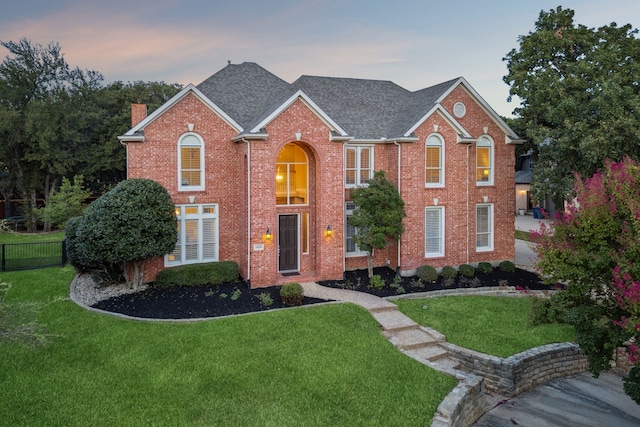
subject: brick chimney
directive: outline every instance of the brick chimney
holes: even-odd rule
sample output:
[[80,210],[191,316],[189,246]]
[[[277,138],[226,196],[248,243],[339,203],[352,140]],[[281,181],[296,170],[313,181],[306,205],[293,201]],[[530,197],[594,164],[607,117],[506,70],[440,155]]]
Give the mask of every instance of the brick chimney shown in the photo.
[[147,108],[146,104],[131,104],[131,119],[132,127],[135,127],[139,123],[145,119],[147,115]]

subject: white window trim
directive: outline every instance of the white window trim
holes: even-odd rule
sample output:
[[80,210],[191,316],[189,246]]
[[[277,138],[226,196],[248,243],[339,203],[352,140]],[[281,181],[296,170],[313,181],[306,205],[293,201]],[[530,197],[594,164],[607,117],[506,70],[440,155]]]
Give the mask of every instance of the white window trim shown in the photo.
[[[188,132],[181,135],[178,140],[177,149],[177,157],[178,161],[177,165],[178,171],[177,177],[178,181],[178,191],[181,192],[202,191],[205,190],[205,172],[205,146],[204,141],[200,135],[196,133],[192,132]],[[195,136],[200,142],[200,181],[201,185],[197,186],[183,186],[181,181],[182,169],[181,156],[182,140],[188,136]]]
[[[487,135],[482,135],[484,136],[479,137],[476,144],[476,186],[492,186],[494,183],[494,171],[495,167],[494,148],[495,145],[493,139]],[[489,177],[488,181],[478,181],[477,178],[478,161],[477,154],[477,147],[486,147],[489,146]],[[480,141],[484,139],[487,140],[489,144],[487,145],[479,145]]]
[[[347,235],[348,219],[353,213],[355,209],[355,205],[351,202],[347,202],[345,205],[345,234],[344,232],[345,240],[345,257],[358,257],[367,256],[368,252],[360,250],[357,244],[354,243],[356,250],[351,252],[347,252],[347,240],[348,236]],[[354,205],[354,209],[350,209],[350,205]],[[354,227],[356,230],[358,228]]]
[[[444,138],[439,134],[433,133],[428,136],[425,142],[425,188],[441,188],[445,186],[445,153]],[[428,142],[431,137],[437,137],[440,141],[440,182],[436,183],[426,183],[426,155],[427,147],[429,146]]]
[[[172,261],[169,258],[172,253],[165,255],[164,260],[165,267],[175,266],[208,262],[215,262],[219,261],[219,229],[218,204],[212,203],[207,204],[191,205],[175,205],[177,221],[180,223],[180,235],[177,240],[181,243],[181,259]],[[197,230],[198,254],[197,259],[191,260],[186,260],[186,228],[185,224],[186,220],[198,220]],[[211,219],[215,219],[214,225],[215,243],[215,252],[213,257],[208,258],[204,258],[202,245],[203,241],[203,219]],[[197,207],[197,214],[186,214],[186,207]],[[214,207],[214,213],[203,213],[204,207]]]
[[[360,186],[365,186],[369,184],[366,182],[360,182],[361,160],[361,154],[363,149],[369,149],[369,159],[370,169],[369,180],[373,179],[374,171],[374,145],[351,145],[345,147],[344,154],[344,180],[346,188],[354,188]],[[347,152],[351,149],[356,150],[356,162],[355,171],[356,169],[355,183],[347,183]]]
[[[424,246],[425,250],[425,258],[436,258],[445,256],[445,210],[444,206],[431,206],[425,208],[425,224],[424,228],[425,232]],[[427,252],[427,214],[429,210],[440,210],[440,248],[440,252]]]
[[[477,204],[476,207],[476,251],[481,252],[494,251],[494,205],[491,203],[487,203],[485,204]],[[489,231],[482,234],[488,234],[489,238],[488,246],[477,246],[478,227],[479,222],[478,213],[478,207],[488,207],[488,226]]]

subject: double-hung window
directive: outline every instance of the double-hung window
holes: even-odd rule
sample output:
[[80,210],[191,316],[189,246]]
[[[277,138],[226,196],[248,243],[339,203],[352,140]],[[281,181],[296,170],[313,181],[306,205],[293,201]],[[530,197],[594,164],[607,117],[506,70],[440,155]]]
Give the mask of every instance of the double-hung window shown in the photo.
[[357,231],[357,228],[349,223],[349,219],[353,213],[355,209],[355,204],[352,202],[347,202],[345,211],[346,213],[346,220],[345,243],[345,248],[346,256],[366,256],[368,252],[360,250],[355,242],[354,237]]
[[219,247],[218,238],[218,204],[208,204],[206,205],[176,205],[175,210],[177,221],[178,236],[174,250],[165,257],[165,265],[169,266],[185,264],[218,261],[218,251]]
[[179,141],[178,154],[179,173],[178,174],[179,184],[178,188],[182,191],[199,190],[204,190],[204,145],[202,140],[199,135],[193,133],[189,133],[182,136]]
[[478,139],[476,145],[476,181],[477,185],[493,185],[493,143],[488,137],[484,136]]
[[351,146],[345,148],[345,182],[347,187],[353,187],[363,185],[373,178],[373,146]]
[[425,208],[425,258],[444,257],[444,207],[438,206],[434,207],[429,207]]
[[425,179],[425,183],[427,187],[440,187],[444,185],[444,172],[443,149],[443,142],[440,136],[434,134],[428,137],[426,142]]
[[493,204],[478,204],[476,207],[476,250],[480,252],[483,251],[489,251],[493,250],[494,243],[493,208]]

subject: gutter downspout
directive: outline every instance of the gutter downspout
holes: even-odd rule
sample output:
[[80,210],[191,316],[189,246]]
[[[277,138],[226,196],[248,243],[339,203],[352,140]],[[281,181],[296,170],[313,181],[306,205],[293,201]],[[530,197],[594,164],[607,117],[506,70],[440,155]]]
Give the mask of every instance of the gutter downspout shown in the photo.
[[469,219],[469,207],[470,209],[469,202],[469,181],[470,175],[469,177],[470,157],[470,145],[472,144],[467,144],[467,162],[466,197],[466,254],[466,264],[469,264],[469,243],[470,238]]
[[[401,145],[395,139],[393,142],[398,148],[397,176],[398,182],[397,188],[401,197]],[[397,261],[396,276],[400,276],[401,262],[401,239],[402,238],[398,237],[397,244]]]
[[250,174],[251,168],[251,149],[250,142],[244,138],[240,139],[247,144],[247,275],[246,280],[250,288],[251,268],[251,202],[251,192],[250,188],[251,182]]

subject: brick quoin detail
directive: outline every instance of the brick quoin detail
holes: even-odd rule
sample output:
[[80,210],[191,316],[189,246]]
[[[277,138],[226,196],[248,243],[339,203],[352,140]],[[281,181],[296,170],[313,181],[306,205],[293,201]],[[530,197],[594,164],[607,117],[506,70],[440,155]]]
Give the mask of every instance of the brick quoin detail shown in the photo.
[[[234,140],[239,132],[193,93],[188,93],[144,127],[144,142],[126,142],[129,178],[146,178],[155,180],[166,188],[175,204],[189,204],[189,197],[193,195],[195,204],[216,203],[219,207],[219,259],[236,261],[244,278],[249,278],[252,287],[272,286],[292,280],[278,273],[278,215],[309,213],[309,253],[299,253],[299,267],[302,280],[341,279],[345,270],[366,268],[366,257],[345,257],[345,202],[350,199],[344,183],[344,142],[331,141],[331,127],[305,102],[298,99],[278,114],[264,129],[268,137],[262,140]],[[370,141],[374,148],[374,165],[376,170],[384,169],[391,181],[400,186],[401,195],[406,205],[405,231],[399,245],[393,241],[383,250],[375,251],[374,266],[388,265],[408,276],[420,266],[426,264],[436,267],[486,261],[495,263],[514,259],[515,161],[514,146],[505,143],[505,130],[463,86],[456,86],[440,104],[453,118],[453,105],[460,101],[466,105],[466,115],[455,120],[474,138],[486,135],[494,141],[494,181],[492,186],[477,186],[475,180],[476,144],[457,143],[458,130],[447,116],[437,110],[415,129],[416,142]],[[296,143],[308,157],[309,184],[308,205],[276,206],[275,162],[279,152],[288,143]],[[201,191],[179,191],[178,186],[178,139],[189,130],[189,123],[204,142],[205,168],[205,188]],[[445,210],[445,255],[440,258],[425,258],[425,208],[434,205],[434,197]],[[425,144],[427,136],[438,133],[444,141],[445,186],[441,188],[425,188]],[[475,205],[485,201],[494,205],[494,251],[476,252]],[[144,280],[151,281],[165,266],[162,258],[147,261]],[[146,118],[146,105],[132,104],[132,125],[136,125]],[[262,240],[267,227],[274,237],[269,243]],[[334,237],[325,238],[324,231],[330,224]]]

